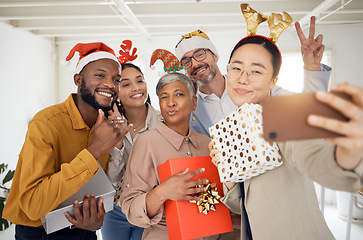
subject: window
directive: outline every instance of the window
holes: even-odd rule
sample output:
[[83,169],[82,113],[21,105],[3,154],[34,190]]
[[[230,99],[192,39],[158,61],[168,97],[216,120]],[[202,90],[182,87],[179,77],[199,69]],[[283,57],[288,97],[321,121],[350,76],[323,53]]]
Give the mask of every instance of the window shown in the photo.
[[[281,87],[291,91],[300,93],[303,88],[303,64],[302,57],[300,52],[293,51],[285,51],[282,55],[282,64],[277,85],[281,86]],[[322,63],[331,66],[332,54],[331,50],[326,49],[323,56]]]

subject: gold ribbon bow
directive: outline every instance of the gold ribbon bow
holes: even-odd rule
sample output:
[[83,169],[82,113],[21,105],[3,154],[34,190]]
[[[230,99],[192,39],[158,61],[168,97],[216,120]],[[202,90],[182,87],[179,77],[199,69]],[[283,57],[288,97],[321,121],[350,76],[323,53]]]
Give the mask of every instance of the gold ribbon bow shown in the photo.
[[221,197],[218,193],[216,185],[216,183],[210,183],[206,184],[196,186],[199,187],[205,187],[207,191],[195,194],[194,196],[201,198],[201,200],[197,201],[189,201],[189,202],[198,204],[197,205],[200,213],[209,214],[207,213],[211,210],[216,211],[216,209],[215,205],[219,203],[219,201],[218,201]]
[[200,30],[195,30],[197,31],[194,31],[190,33],[188,33],[182,36],[180,40],[176,45],[175,48],[177,48],[180,43],[185,39],[188,39],[194,37],[200,37],[204,38],[208,40],[210,40],[208,36],[204,32]]

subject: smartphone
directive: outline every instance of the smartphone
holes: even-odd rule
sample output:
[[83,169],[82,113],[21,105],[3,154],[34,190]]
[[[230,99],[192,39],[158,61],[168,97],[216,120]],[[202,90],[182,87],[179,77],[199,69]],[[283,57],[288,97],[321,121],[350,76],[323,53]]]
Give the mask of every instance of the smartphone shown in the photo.
[[[269,142],[274,141],[278,142],[280,141],[295,140],[319,138],[325,138],[341,136],[340,134],[327,130],[308,125],[307,120],[308,115],[312,114],[319,115],[344,121],[350,120],[340,112],[329,106],[316,100],[314,93],[302,93],[294,95],[270,97],[262,103],[263,111],[262,110],[263,122],[263,131],[264,139]],[[332,92],[345,99],[350,101],[350,97],[344,93]]]

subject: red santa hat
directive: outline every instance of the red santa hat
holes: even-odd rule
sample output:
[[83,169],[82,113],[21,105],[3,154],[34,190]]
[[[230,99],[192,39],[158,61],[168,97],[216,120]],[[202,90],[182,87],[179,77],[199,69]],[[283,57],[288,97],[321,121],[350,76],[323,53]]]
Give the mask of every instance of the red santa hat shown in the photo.
[[97,42],[93,43],[79,43],[72,48],[69,54],[66,58],[66,62],[72,59],[75,53],[75,52],[79,52],[79,60],[76,67],[76,73],[80,73],[85,66],[89,63],[100,59],[111,59],[118,63],[121,72],[121,65],[119,60],[116,56],[113,50],[105,44],[101,42]]

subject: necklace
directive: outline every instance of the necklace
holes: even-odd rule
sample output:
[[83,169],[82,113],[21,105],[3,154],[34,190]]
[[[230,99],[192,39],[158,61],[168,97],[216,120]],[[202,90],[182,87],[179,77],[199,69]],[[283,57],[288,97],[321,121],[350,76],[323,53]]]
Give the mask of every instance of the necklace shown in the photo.
[[144,123],[146,122],[144,121],[142,122],[138,125],[134,127],[133,128],[134,133],[138,127],[139,127]]

